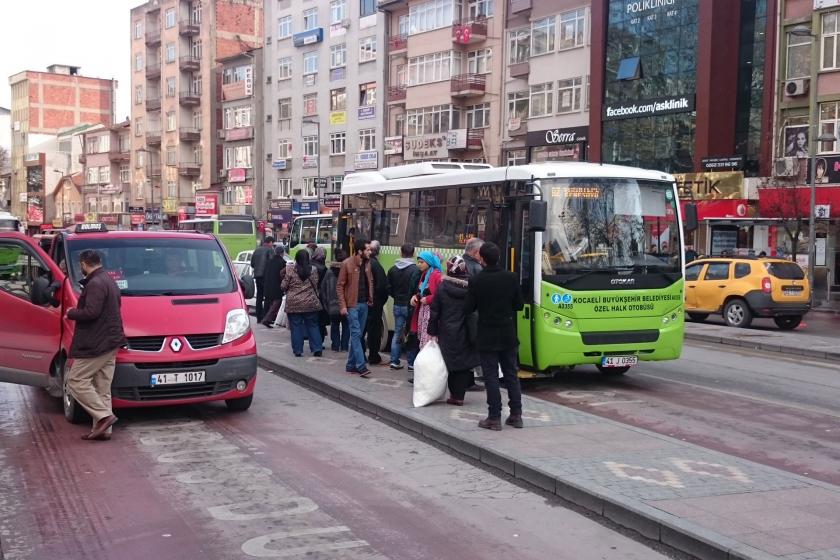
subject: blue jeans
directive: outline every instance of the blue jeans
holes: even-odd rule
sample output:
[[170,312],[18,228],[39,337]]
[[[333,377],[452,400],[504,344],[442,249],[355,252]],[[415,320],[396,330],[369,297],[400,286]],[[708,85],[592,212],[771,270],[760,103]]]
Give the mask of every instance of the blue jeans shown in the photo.
[[394,364],[400,363],[400,359],[402,352],[402,346],[400,343],[400,339],[409,317],[409,306],[401,306],[393,305],[394,327],[394,333],[392,339],[390,362]]
[[347,351],[349,347],[349,340],[350,336],[347,317],[335,316],[330,316],[330,331],[331,349],[336,352],[341,351]]
[[297,354],[303,354],[304,338],[308,336],[310,350],[313,352],[321,352],[323,348],[317,312],[309,312],[307,313],[288,313],[287,315],[291,332],[291,341],[293,352]]
[[362,333],[367,321],[368,311],[368,306],[366,302],[360,303],[355,307],[348,309],[347,320],[349,328],[350,338],[348,357],[346,364],[346,370],[351,371],[360,371],[366,368],[366,363],[365,354],[362,345]]

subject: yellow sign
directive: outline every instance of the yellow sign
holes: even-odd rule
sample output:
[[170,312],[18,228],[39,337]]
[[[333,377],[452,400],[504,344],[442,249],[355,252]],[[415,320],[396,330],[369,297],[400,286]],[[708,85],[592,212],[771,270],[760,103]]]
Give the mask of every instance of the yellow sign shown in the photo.
[[746,198],[744,194],[744,179],[743,172],[700,172],[698,173],[674,174],[678,188],[680,198],[700,200],[723,199],[739,199]]
[[346,124],[347,120],[347,111],[332,111],[330,114],[330,125],[341,125]]
[[86,213],[85,216],[85,222],[89,223],[96,222],[98,218],[98,214],[96,213]]
[[63,223],[62,219],[60,218],[55,218],[52,220],[52,224],[55,228],[59,228],[62,227]]
[[178,199],[170,199],[168,198],[163,200],[162,208],[164,213],[171,214],[177,213],[178,209]]

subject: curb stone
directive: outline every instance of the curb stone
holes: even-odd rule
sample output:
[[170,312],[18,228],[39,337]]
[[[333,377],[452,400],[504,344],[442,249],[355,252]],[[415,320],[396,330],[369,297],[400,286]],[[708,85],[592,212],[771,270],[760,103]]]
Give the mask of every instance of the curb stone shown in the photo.
[[725,338],[720,336],[700,333],[695,333],[685,332],[685,339],[724,345],[741,347],[750,349],[789,355],[802,356],[826,360],[836,360],[840,359],[840,352],[824,351],[769,343],[762,343],[746,340],[740,340],[736,338]]
[[[584,487],[560,476],[549,474],[498,451],[489,450],[464,439],[462,434],[425,423],[422,419],[411,418],[411,410],[373,401],[374,395],[365,394],[301,372],[261,356],[257,358],[259,366],[354,408],[370,413],[382,421],[402,427],[417,435],[441,445],[447,451],[472,458],[491,468],[505,473],[533,487],[546,491],[648,538],[703,560],[768,560],[774,557],[729,538],[686,522],[670,514],[612,493]],[[720,337],[707,336],[717,342]]]

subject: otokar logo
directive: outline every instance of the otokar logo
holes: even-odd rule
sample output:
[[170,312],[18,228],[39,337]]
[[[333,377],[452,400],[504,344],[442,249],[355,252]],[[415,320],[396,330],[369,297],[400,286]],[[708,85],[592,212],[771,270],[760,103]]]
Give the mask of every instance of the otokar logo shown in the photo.
[[635,284],[635,278],[613,278],[610,282],[611,285],[618,286],[618,285],[623,286],[629,286]]
[[626,13],[630,14],[674,5],[677,0],[639,0],[626,3]]

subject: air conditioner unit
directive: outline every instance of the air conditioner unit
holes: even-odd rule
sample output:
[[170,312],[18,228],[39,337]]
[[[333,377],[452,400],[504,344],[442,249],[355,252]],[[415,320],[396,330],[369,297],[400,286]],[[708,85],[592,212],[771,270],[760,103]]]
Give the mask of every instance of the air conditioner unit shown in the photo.
[[799,162],[797,158],[793,157],[784,157],[782,158],[777,158],[774,163],[774,176],[779,177],[793,177],[798,175],[799,171]]
[[345,28],[349,28],[350,26],[350,20],[348,19],[344,19],[340,22],[340,26]]
[[266,157],[265,158],[268,162],[272,161],[272,154],[270,153],[266,153]]
[[804,78],[785,81],[785,95],[789,97],[796,97],[806,95],[809,90],[810,79]]
[[267,76],[266,79],[266,84],[271,84],[272,82],[272,78],[271,76]]
[[272,122],[272,116],[271,114],[267,114],[266,117],[266,122]]
[[225,130],[221,129],[220,128],[217,132],[218,139],[223,140],[225,139]]
[[220,179],[226,179],[227,177],[227,170],[225,169],[220,169],[219,171],[219,175]]

